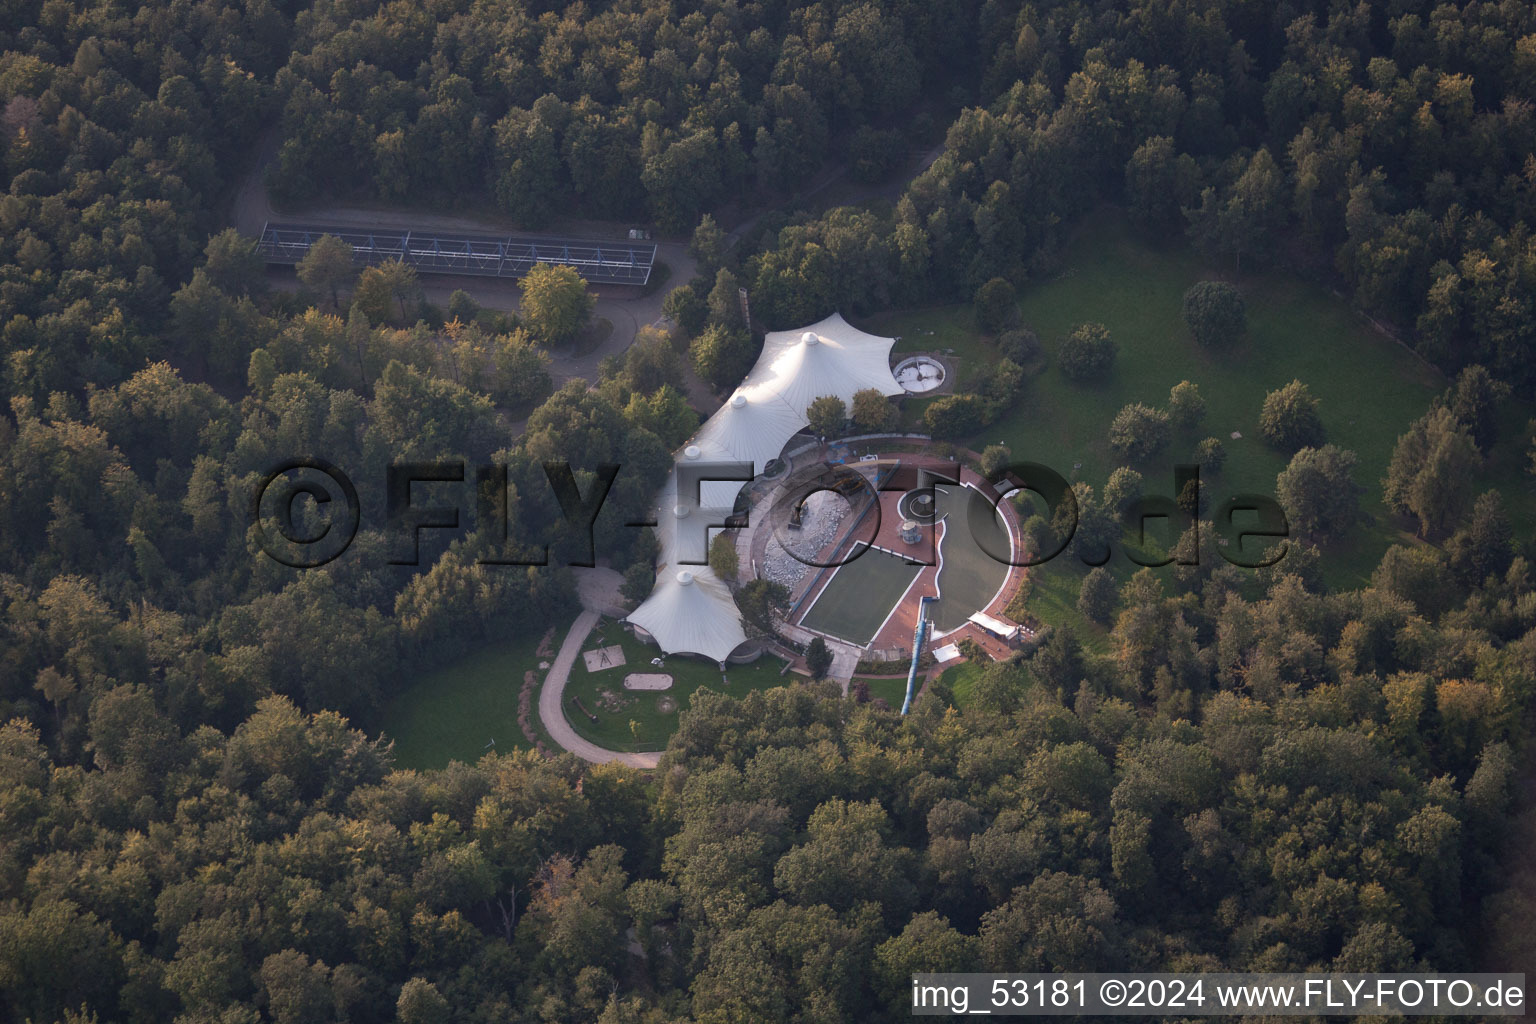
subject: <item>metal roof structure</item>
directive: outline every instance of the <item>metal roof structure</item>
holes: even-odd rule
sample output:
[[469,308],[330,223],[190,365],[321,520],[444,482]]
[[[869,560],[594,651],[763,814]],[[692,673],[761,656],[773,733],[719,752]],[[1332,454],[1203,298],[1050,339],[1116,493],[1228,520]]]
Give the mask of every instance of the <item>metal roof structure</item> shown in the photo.
[[268,263],[293,265],[304,258],[312,244],[325,234],[335,236],[353,247],[353,262],[364,267],[398,259],[422,272],[510,278],[520,278],[538,263],[573,267],[589,283],[643,286],[648,282],[656,258],[657,244],[646,241],[606,241],[540,236],[493,236],[404,229],[369,229],[307,224],[267,222],[258,243],[258,251]]

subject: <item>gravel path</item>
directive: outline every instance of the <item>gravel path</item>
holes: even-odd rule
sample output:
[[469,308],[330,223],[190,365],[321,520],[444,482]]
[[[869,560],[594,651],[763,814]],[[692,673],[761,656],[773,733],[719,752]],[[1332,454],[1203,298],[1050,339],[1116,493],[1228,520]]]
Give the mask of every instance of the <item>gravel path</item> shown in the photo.
[[542,723],[555,742],[565,749],[586,760],[596,763],[619,762],[640,769],[654,769],[659,762],[660,753],[627,753],[603,748],[579,736],[566,720],[562,709],[563,693],[576,659],[589,634],[601,618],[599,611],[584,609],[576,619],[566,636],[540,691],[539,712]]

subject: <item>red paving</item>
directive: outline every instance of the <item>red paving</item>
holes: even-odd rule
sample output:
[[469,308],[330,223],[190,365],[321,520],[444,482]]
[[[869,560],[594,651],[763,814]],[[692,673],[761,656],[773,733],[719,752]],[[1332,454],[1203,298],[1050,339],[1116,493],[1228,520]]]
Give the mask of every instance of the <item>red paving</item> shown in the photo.
[[[928,561],[938,544],[930,545],[930,539],[942,543],[944,524],[921,524],[922,538],[918,544],[907,545],[900,537],[901,516],[898,510],[901,492],[880,492],[881,513],[876,531],[873,516],[866,516],[855,531],[843,533],[818,552],[818,560],[830,562],[862,541],[916,561]],[[925,566],[869,646],[869,650],[899,650],[909,655],[922,596],[936,596],[937,565]],[[975,640],[995,659],[1007,658],[1014,648],[969,622],[944,636],[941,643],[953,643],[966,636]],[[1015,566],[1010,569],[1006,582],[984,611],[1008,621],[1002,613],[1023,583],[1026,569]],[[804,584],[792,593],[792,601],[810,592],[811,596],[801,603],[795,625],[804,616],[832,575],[831,571],[812,575],[808,586]],[[899,457],[904,465],[947,466],[945,460],[903,453]],[[1017,534],[1018,524],[1012,504],[1004,501],[999,506],[1011,530]],[[980,483],[980,478],[968,469],[962,469],[961,482]]]

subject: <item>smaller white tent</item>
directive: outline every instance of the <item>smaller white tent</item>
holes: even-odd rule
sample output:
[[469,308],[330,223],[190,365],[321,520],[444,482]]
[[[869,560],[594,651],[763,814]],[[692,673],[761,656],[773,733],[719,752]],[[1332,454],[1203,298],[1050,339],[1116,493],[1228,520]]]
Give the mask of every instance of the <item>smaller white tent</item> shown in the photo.
[[643,604],[628,616],[628,620],[648,632],[664,651],[699,653],[722,663],[746,638],[734,600],[728,588],[706,566],[659,574],[654,591]]

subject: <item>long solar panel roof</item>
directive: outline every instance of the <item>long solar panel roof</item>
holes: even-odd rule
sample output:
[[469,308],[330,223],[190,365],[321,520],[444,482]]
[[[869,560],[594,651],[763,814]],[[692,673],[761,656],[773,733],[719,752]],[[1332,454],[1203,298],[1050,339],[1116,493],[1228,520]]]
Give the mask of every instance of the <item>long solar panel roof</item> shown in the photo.
[[352,246],[354,263],[365,266],[398,259],[422,272],[520,278],[538,263],[573,267],[590,283],[644,286],[648,282],[657,251],[655,242],[600,241],[549,236],[497,236],[404,229],[371,229],[310,224],[268,222],[264,227],[257,249],[268,263],[297,264],[308,252],[311,245],[323,235],[333,235]]

